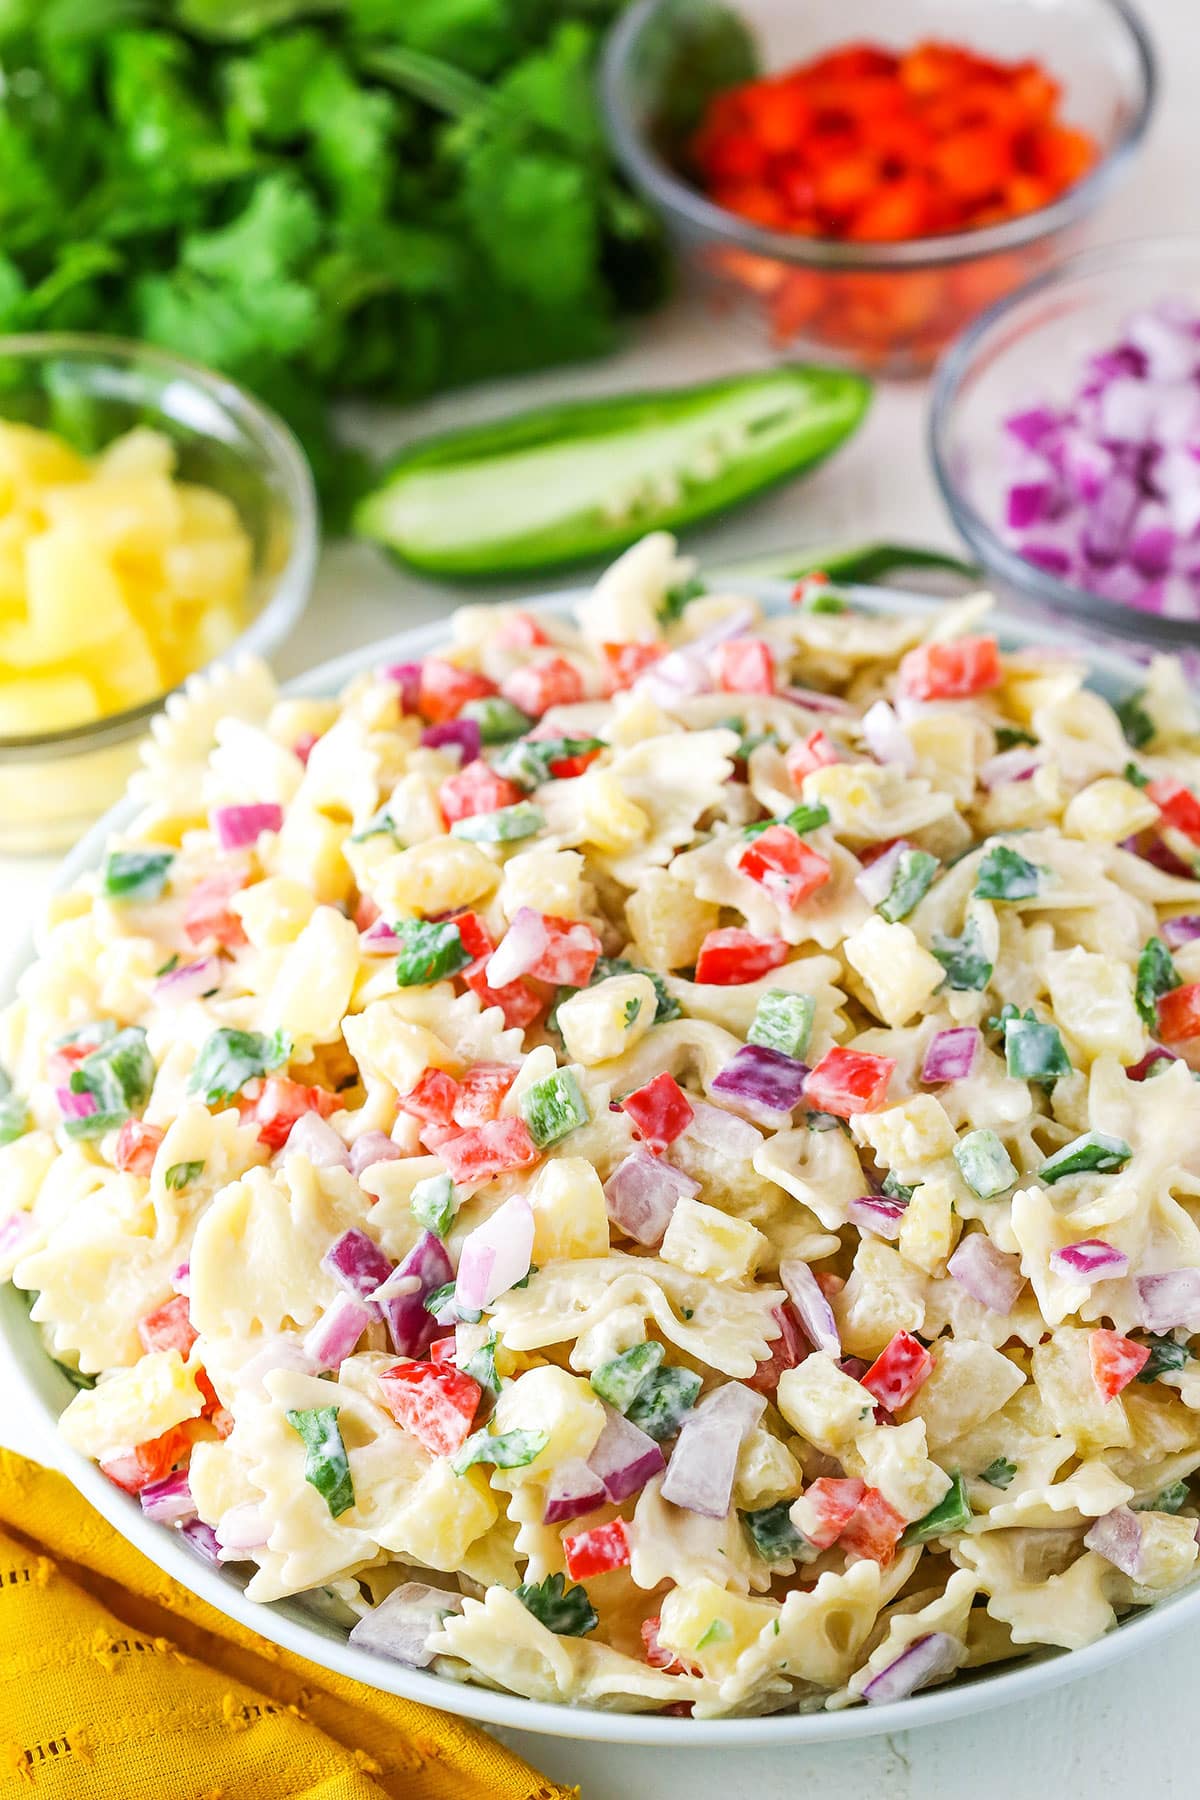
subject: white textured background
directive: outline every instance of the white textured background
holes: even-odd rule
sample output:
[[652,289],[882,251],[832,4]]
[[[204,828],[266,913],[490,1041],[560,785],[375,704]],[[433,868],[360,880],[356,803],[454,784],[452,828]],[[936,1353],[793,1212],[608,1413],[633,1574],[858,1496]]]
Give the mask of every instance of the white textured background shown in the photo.
[[[1155,1800],[1195,1800],[1200,1791],[1193,1723],[1200,1672],[1200,1636],[1185,1632],[1099,1678],[1055,1691],[1040,1703],[1002,1709],[973,1720],[846,1745],[739,1754],[638,1750],[509,1733],[507,1740],[550,1775],[582,1787],[583,1800],[902,1800],[1122,1800],[1131,1794]],[[704,559],[727,561],[844,537],[898,537],[952,545],[925,457],[925,389],[910,383],[880,390],[867,424],[851,446],[806,483],[784,489],[688,543]],[[1138,166],[1093,230],[1096,241],[1196,229],[1200,163],[1200,7],[1195,0],[1141,0],[1141,10],[1156,36],[1164,85],[1157,120]],[[682,304],[650,321],[623,355],[604,364],[443,399],[397,420],[387,441],[567,395],[598,393],[697,379],[755,365],[751,347]],[[307,620],[278,663],[285,675],[446,610],[447,591],[405,577],[358,546],[338,545],[327,553]],[[36,861],[0,861],[0,943],[10,943],[50,882],[52,868]],[[0,1441],[51,1462],[55,1455],[25,1414],[0,1344]]]

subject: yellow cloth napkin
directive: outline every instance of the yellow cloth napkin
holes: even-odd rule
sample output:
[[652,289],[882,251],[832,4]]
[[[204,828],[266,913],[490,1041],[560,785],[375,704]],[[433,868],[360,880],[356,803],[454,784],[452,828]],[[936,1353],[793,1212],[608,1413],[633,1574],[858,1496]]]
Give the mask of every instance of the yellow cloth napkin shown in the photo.
[[548,1781],[486,1735],[453,1717],[363,1686],[283,1650],[215,1610],[164,1575],[93,1512],[62,1476],[0,1449],[0,1796],[46,1795],[51,1800],[378,1800],[564,1800],[578,1792]]

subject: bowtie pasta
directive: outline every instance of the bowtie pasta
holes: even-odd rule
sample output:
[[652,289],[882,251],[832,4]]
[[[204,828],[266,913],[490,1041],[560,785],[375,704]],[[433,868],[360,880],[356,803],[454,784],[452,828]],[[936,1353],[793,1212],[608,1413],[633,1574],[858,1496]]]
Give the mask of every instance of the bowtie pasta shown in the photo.
[[64,1439],[209,1560],[245,1565],[254,1599],[306,1594],[375,1654],[545,1701],[712,1716],[888,1701],[1039,1644],[1076,1647],[1192,1577],[1198,1554],[1200,1259],[1200,726],[1176,668],[1162,661],[1115,711],[1061,651],[999,652],[981,600],[916,616],[875,615],[810,582],[779,612],[704,586],[661,534],[624,555],[570,619],[503,606],[460,611],[444,652],[361,676],[337,700],[280,698],[254,667],[193,690],[160,720],[134,795],[139,809],[93,874],[57,898],[0,1032],[0,1260],[78,1391],[60,1418]]

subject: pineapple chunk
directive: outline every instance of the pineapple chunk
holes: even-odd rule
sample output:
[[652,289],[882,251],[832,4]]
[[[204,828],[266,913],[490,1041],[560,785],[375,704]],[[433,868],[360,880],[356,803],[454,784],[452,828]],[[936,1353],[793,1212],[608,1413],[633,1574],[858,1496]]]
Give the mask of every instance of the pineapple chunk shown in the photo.
[[[537,1476],[569,1457],[588,1459],[605,1425],[604,1407],[587,1381],[551,1364],[529,1370],[501,1390],[494,1413],[494,1430],[498,1435],[514,1430],[540,1430],[549,1433],[549,1441],[539,1456],[528,1466],[528,1471]],[[507,1479],[526,1479],[526,1470],[506,1470]]]
[[25,554],[29,617],[36,641],[42,646],[41,659],[52,660],[66,653],[75,656],[110,639],[119,639],[136,628],[120,583],[102,549],[81,531],[63,528],[43,532],[28,543]]
[[451,1572],[459,1568],[471,1545],[497,1521],[500,1507],[491,1492],[486,1475],[480,1468],[471,1468],[462,1476],[455,1475],[448,1459],[438,1458],[427,1468],[395,1511],[380,1520],[374,1530],[382,1547],[431,1568]]
[[633,936],[650,966],[668,969],[691,967],[696,962],[703,939],[718,924],[720,913],[716,905],[698,898],[689,884],[672,875],[666,870],[652,868],[641,872],[637,889],[626,902],[626,917]]
[[309,890],[298,882],[281,876],[275,876],[254,884],[230,897],[230,908],[240,919],[249,942],[257,949],[282,947],[295,942],[316,911],[316,902]]
[[1157,1593],[1176,1587],[1190,1576],[1200,1550],[1195,1537],[1196,1520],[1148,1510],[1138,1514],[1141,1531],[1136,1580],[1139,1588]]
[[709,1578],[698,1578],[671,1589],[663,1599],[657,1640],[687,1663],[698,1665],[705,1676],[720,1681],[733,1673],[740,1656],[754,1644],[763,1630],[778,1616],[779,1606],[773,1601],[748,1598],[730,1593]]
[[336,1042],[349,1005],[359,963],[359,933],[353,922],[331,906],[318,907],[284,956],[267,1001],[268,1024],[284,1031],[293,1041],[298,1060],[314,1045]]
[[589,910],[590,889],[584,881],[584,858],[577,852],[535,848],[512,855],[505,865],[499,898],[503,915],[510,921],[523,905],[547,915],[573,919],[585,918]]
[[776,1405],[783,1416],[803,1438],[830,1454],[835,1454],[859,1434],[865,1423],[873,1419],[876,1403],[873,1395],[847,1374],[825,1353],[812,1353],[800,1364],[781,1375],[777,1392]]
[[445,836],[413,845],[389,858],[377,874],[375,896],[383,911],[400,916],[426,916],[468,906],[492,894],[500,880],[500,870],[482,849],[466,840]]
[[769,1246],[769,1240],[751,1223],[728,1215],[705,1203],[685,1196],[677,1202],[661,1246],[660,1259],[686,1272],[718,1281],[736,1281],[751,1277]]
[[926,1427],[919,1418],[897,1426],[873,1426],[856,1437],[854,1451],[847,1451],[843,1459],[848,1472],[857,1475],[881,1492],[885,1500],[909,1523],[921,1518],[942,1500],[952,1485],[950,1476],[926,1454]]
[[52,731],[65,724],[82,724],[100,717],[103,709],[95,688],[85,677],[65,671],[61,673],[26,673],[15,679],[0,678],[0,734],[16,736]]
[[933,1276],[939,1276],[945,1272],[946,1263],[956,1243],[961,1226],[954,1212],[955,1187],[950,1179],[938,1176],[917,1186],[903,1214],[898,1243],[900,1254],[905,1261]]
[[403,997],[391,997],[370,1003],[361,1014],[345,1017],[341,1022],[342,1034],[361,1071],[386,1081],[400,1094],[409,1094],[427,1066],[453,1069],[459,1066],[458,1059],[432,1031],[403,1018]]
[[1128,1065],[1141,1056],[1146,1035],[1134,1001],[1132,976],[1127,966],[1108,956],[1093,953],[1076,946],[1066,952],[1051,952],[1043,962],[1056,1019],[1088,1059],[1110,1054]]
[[1115,844],[1153,824],[1158,816],[1158,808],[1134,785],[1118,777],[1109,776],[1096,780],[1076,794],[1067,805],[1063,818],[1063,829],[1067,836],[1095,843]]
[[922,1419],[930,1448],[936,1453],[992,1416],[1026,1383],[1024,1375],[1014,1362],[992,1347],[977,1340],[962,1338],[941,1338],[932,1348],[934,1368],[903,1412],[904,1420]]
[[854,1115],[851,1131],[856,1139],[869,1145],[883,1165],[906,1184],[911,1176],[918,1176],[925,1167],[952,1152],[956,1139],[954,1127],[941,1102],[931,1095],[920,1094],[880,1112]]
[[603,852],[616,854],[629,850],[648,835],[651,822],[645,811],[626,795],[617,779],[608,770],[593,770],[577,782],[576,793],[581,809],[581,831],[584,841]]
[[846,939],[842,948],[847,961],[865,983],[879,1017],[890,1026],[900,1027],[908,1023],[933,995],[945,978],[945,970],[935,957],[922,946],[910,928],[901,922],[891,923],[874,914]]
[[288,808],[283,825],[265,861],[269,863],[271,873],[284,876],[307,888],[319,903],[335,904],[348,898],[353,885],[352,873],[342,853],[348,826],[302,804],[294,804]]
[[92,1389],[78,1391],[59,1419],[60,1432],[72,1447],[95,1460],[104,1460],[158,1437],[176,1425],[199,1416],[205,1403],[192,1371],[176,1349],[144,1355],[130,1368],[119,1370]]
[[636,974],[612,976],[590,988],[580,990],[558,1005],[557,1020],[570,1059],[586,1066],[592,1066],[619,1056],[639,1042],[654,1022],[658,999],[653,983],[646,975]]
[[738,1508],[749,1510],[765,1507],[799,1494],[802,1484],[802,1472],[799,1464],[783,1442],[761,1424],[747,1434],[739,1452],[734,1485],[734,1501]]
[[603,1188],[595,1168],[581,1157],[559,1157],[547,1161],[527,1194],[534,1214],[533,1260],[540,1266],[559,1259],[605,1257],[610,1248],[608,1216]]

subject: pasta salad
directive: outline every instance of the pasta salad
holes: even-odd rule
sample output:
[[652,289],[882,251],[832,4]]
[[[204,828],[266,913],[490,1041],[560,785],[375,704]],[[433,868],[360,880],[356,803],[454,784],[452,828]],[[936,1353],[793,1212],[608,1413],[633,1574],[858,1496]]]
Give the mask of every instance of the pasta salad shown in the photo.
[[56,898],[0,1031],[0,1262],[78,1390],[60,1417],[63,1438],[204,1558],[242,1566],[254,1600],[304,1594],[377,1655],[540,1700],[709,1716],[882,1703],[1038,1645],[1078,1647],[1195,1574],[1200,1453],[1200,1005],[1200,721],[1175,664],[1162,658],[1116,710],[1060,650],[999,651],[982,599],[909,616],[871,614],[814,579],[777,612],[703,585],[664,533],[623,555],[570,617],[507,606],[462,609],[444,652],[361,675],[337,699],[283,698],[254,663],[194,684],[160,719],[134,789],[136,812],[93,873]]

